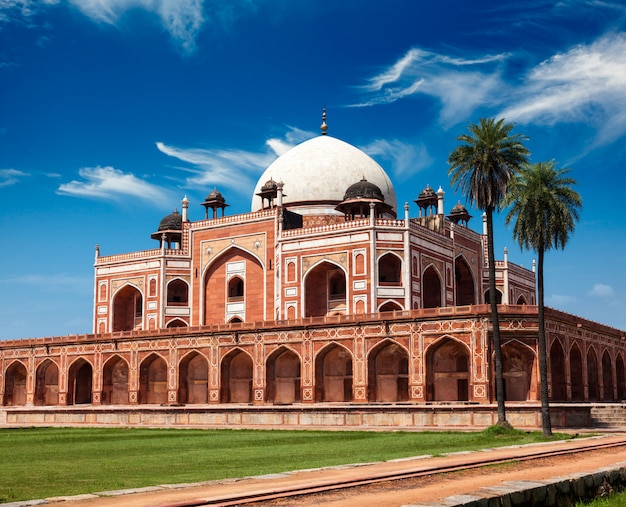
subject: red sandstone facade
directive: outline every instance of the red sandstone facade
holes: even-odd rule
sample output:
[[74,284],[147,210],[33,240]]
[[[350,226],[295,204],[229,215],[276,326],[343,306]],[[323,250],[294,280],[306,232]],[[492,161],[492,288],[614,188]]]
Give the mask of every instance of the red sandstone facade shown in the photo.
[[[207,196],[205,220],[189,221],[188,200],[183,200],[183,213],[165,216],[153,238],[161,242],[158,249],[108,256],[95,255],[94,335],[11,341],[0,343],[0,400],[4,406],[199,404],[387,403],[464,402],[487,403],[493,401],[491,330],[487,299],[486,236],[469,229],[467,211],[458,204],[446,217],[442,193],[426,188],[416,200],[419,215],[411,219],[407,203],[398,219],[393,190],[381,168],[346,144],[323,135],[299,146],[270,166],[258,184],[252,213],[224,217],[225,200],[216,190]],[[546,318],[552,401],[623,400],[626,385],[624,332],[551,310]],[[539,399],[537,324],[533,272],[508,262],[506,258],[496,264],[502,328],[506,396],[508,401],[534,401]],[[310,195],[327,169],[343,188],[339,196],[329,183],[328,195]],[[317,181],[273,180],[279,170],[289,178],[291,167]],[[364,173],[361,180],[347,180],[355,171]],[[330,158],[330,167],[317,165]],[[304,173],[301,164],[314,164]]]

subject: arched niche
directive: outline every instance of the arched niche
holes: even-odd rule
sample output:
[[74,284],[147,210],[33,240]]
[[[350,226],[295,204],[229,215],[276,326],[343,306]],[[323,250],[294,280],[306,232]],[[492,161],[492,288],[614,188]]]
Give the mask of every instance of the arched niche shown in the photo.
[[266,370],[267,374],[266,384],[268,401],[277,404],[289,404],[301,401],[300,386],[301,379],[300,378],[301,365],[299,357],[292,351],[286,348],[282,347],[268,357]]
[[471,305],[475,304],[475,287],[473,275],[468,263],[463,256],[458,256],[455,260],[455,301],[457,306]]
[[92,402],[92,386],[93,370],[91,364],[83,358],[78,358],[70,367],[68,373],[68,382],[67,405],[88,404]]
[[369,400],[379,402],[398,402],[409,400],[408,389],[408,355],[405,349],[397,343],[386,340],[371,351],[368,358],[368,380]]
[[222,403],[252,403],[253,399],[253,363],[252,359],[247,353],[240,349],[234,349],[227,354],[223,359],[221,365],[221,390],[220,397]]
[[571,389],[571,401],[584,401],[585,398],[584,393],[584,371],[582,355],[578,345],[574,344],[570,350],[570,356],[569,363],[570,367]]
[[593,347],[589,347],[587,354],[587,370],[588,400],[591,401],[600,401],[600,388],[599,381],[598,362],[596,353]]
[[430,346],[427,350],[426,355],[427,389],[427,401],[469,401],[470,376],[469,363],[469,351],[465,345],[450,338],[443,338]]
[[59,373],[58,366],[51,359],[45,359],[38,367],[36,372],[34,404],[37,406],[51,406],[58,405],[59,377]]
[[189,286],[184,280],[178,278],[169,282],[167,286],[167,306],[187,306],[188,302],[188,298]]
[[398,256],[392,253],[386,253],[378,259],[378,271],[379,285],[384,286],[398,286],[402,284],[402,261]]
[[181,360],[179,364],[178,402],[188,404],[204,404],[208,403],[208,362],[205,356],[196,351],[192,351],[184,356]]
[[567,388],[565,362],[565,356],[561,342],[557,339],[555,339],[551,346],[549,355],[550,373],[550,384],[552,388],[552,401],[567,401]]
[[167,387],[167,363],[160,355],[152,353],[142,361],[140,367],[139,404],[166,404],[168,400]]
[[4,379],[4,395],[3,404],[6,406],[22,406],[26,404],[26,385],[27,371],[25,365],[18,361],[15,361],[6,369]]
[[346,275],[342,268],[330,262],[324,261],[311,268],[307,273],[304,281],[305,299],[305,317],[324,316],[328,314],[339,313],[346,313]]
[[102,404],[113,405],[127,405],[129,402],[129,370],[128,363],[121,356],[114,355],[105,362],[103,369]]
[[505,400],[510,401],[526,401],[532,399],[531,392],[537,392],[533,388],[536,381],[536,363],[534,353],[526,346],[519,342],[511,341],[502,346],[503,366],[503,373],[505,393]]
[[423,308],[436,308],[442,306],[442,285],[440,276],[436,269],[431,264],[424,272],[422,276],[422,286]]
[[614,401],[614,394],[613,373],[612,362],[608,351],[606,349],[602,356],[602,367],[603,389],[603,401]]
[[348,402],[353,400],[353,394],[352,384],[353,380],[352,361],[352,355],[345,347],[335,344],[323,348],[317,356],[315,362],[315,393],[316,401],[321,402]]
[[135,287],[131,285],[126,285],[115,294],[113,301],[113,331],[126,331],[142,328],[143,308],[143,298],[141,292]]

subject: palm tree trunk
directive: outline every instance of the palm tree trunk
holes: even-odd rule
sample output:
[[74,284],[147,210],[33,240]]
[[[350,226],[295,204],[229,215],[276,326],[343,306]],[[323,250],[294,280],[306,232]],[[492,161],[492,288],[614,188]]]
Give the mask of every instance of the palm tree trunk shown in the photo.
[[504,389],[503,368],[501,342],[496,293],[496,276],[494,246],[493,223],[492,217],[493,213],[492,209],[486,209],[487,227],[488,255],[489,289],[491,312],[493,345],[495,354],[496,398],[498,409],[498,418],[497,425],[502,426],[508,426],[509,424],[506,418],[506,414],[504,394]]
[[537,272],[538,296],[538,332],[539,354],[540,390],[542,425],[543,436],[551,436],[552,432],[549,403],[548,380],[547,355],[547,349],[545,333],[545,322],[544,315],[545,311],[544,302],[544,281],[543,277],[544,249],[540,248],[538,251],[538,268]]

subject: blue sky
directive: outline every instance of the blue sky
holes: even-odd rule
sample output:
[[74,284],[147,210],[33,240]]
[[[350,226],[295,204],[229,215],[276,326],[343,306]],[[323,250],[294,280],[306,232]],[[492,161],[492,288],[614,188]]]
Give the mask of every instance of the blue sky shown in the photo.
[[[177,208],[185,194],[190,200],[190,219],[203,219],[202,200],[215,186],[226,196],[231,214],[249,211],[253,185],[270,162],[291,146],[319,133],[322,106],[328,107],[329,134],[362,148],[384,166],[395,184],[399,203],[410,202],[413,217],[418,213],[413,201],[426,185],[446,190],[446,212],[462,198],[448,183],[447,157],[468,124],[482,117],[504,117],[515,124],[514,133],[527,135],[532,162],[551,160],[571,169],[585,207],[566,251],[550,251],[546,258],[546,303],[552,307],[626,330],[626,207],[624,203],[626,154],[626,7],[621,1],[567,0],[560,1],[372,0],[51,0],[0,0],[0,266],[0,339],[92,332],[94,251],[98,243],[103,255],[153,248],[158,244],[150,238],[161,218]],[[534,253],[520,250],[499,215],[495,230],[497,258],[507,246],[510,260],[530,268]],[[469,225],[481,231],[479,212]]]

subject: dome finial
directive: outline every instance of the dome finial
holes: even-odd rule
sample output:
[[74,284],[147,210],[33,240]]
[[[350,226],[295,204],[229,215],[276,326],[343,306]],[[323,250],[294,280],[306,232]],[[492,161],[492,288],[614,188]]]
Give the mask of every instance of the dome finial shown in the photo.
[[323,109],[322,117],[321,132],[322,135],[326,135],[328,127],[326,121],[326,106],[324,106]]

